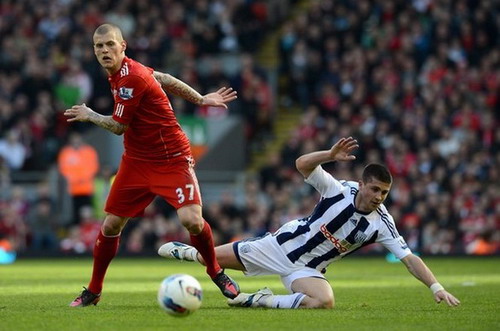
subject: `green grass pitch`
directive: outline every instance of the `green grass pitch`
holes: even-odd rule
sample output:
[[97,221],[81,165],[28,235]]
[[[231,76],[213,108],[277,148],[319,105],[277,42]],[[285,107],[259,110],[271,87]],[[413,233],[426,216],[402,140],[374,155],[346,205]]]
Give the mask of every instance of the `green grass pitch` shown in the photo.
[[[204,273],[204,268],[194,263],[169,261],[159,258],[131,259],[116,257],[109,269],[101,302],[97,306],[75,309],[67,306],[88,282],[91,269],[91,260],[87,258],[61,259],[20,259],[11,265],[0,265],[0,331],[31,330],[226,330],[500,330],[500,258],[423,258],[444,286],[461,300],[462,304],[455,308],[435,303],[429,290],[409,274],[401,263],[387,263],[383,257],[371,258],[351,257],[331,265],[326,275],[334,289],[337,306],[332,310],[304,310],[232,308],[227,306],[223,297]],[[160,309],[156,301],[156,293],[162,278],[175,273],[187,273],[196,277],[204,289],[203,305],[196,313],[184,318],[170,317]],[[239,283],[243,291],[249,292],[268,285],[275,293],[282,294],[286,293],[278,277],[244,277],[240,272],[228,271]]]

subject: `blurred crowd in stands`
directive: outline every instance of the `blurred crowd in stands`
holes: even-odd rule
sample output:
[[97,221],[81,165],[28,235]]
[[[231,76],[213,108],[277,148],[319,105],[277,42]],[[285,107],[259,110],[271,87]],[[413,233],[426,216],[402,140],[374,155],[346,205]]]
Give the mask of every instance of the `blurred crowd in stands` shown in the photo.
[[[249,144],[271,138],[275,107],[299,107],[302,111],[301,121],[281,151],[268,157],[268,163],[256,173],[248,175],[243,194],[233,194],[230,190],[218,200],[204,205],[204,215],[212,225],[217,244],[274,231],[285,222],[309,214],[319,197],[295,169],[295,159],[301,154],[330,147],[341,136],[355,136],[361,145],[355,162],[324,165],[338,178],[357,180],[366,162],[386,163],[395,178],[387,204],[400,231],[414,251],[425,254],[467,254],[486,255],[500,253],[500,6],[495,1],[440,0],[312,0],[305,9],[281,24],[297,1],[219,0],[71,1],[12,0],[0,2],[0,235],[9,238],[17,250],[49,250],[80,253],[89,252],[103,216],[102,207],[113,170],[103,166],[94,175],[94,188],[90,204],[79,205],[77,223],[62,225],[46,182],[39,183],[36,198],[29,200],[11,178],[12,173],[29,170],[43,171],[56,164],[63,147],[73,131],[85,132],[86,124],[68,126],[60,111],[73,104],[84,102],[103,114],[110,114],[112,102],[107,81],[93,54],[91,39],[95,27],[104,21],[119,24],[129,42],[127,54],[157,69],[167,71],[185,81],[203,93],[224,85],[233,87],[239,92],[239,101],[229,110],[245,119]],[[168,205],[159,200],[150,206],[142,220],[132,220],[123,237],[121,250],[133,253],[152,252],[163,242],[171,240],[189,241],[189,237]],[[265,70],[256,63],[254,57],[266,35],[279,32],[279,92],[275,95]],[[209,109],[199,109],[177,98],[171,98],[178,115],[214,116]],[[237,71],[228,72],[221,59],[228,54],[238,56],[239,62]],[[381,247],[373,246],[364,252],[378,252]]]
[[[230,113],[245,118],[247,138],[251,143],[264,139],[255,126],[265,126],[270,130],[270,119],[273,109],[271,87],[266,72],[258,67],[252,56],[267,33],[278,26],[285,17],[294,1],[230,0],[211,1],[205,0],[147,0],[143,1],[117,0],[88,1],[58,0],[41,1],[29,0],[7,0],[0,3],[0,235],[11,238],[17,250],[48,248],[58,250],[58,240],[63,239],[65,250],[74,246],[81,252],[80,231],[78,225],[90,223],[90,218],[101,219],[103,215],[102,209],[108,183],[101,181],[104,175],[108,181],[112,170],[102,163],[98,174],[92,161],[79,149],[73,148],[71,141],[75,132],[83,135],[90,126],[84,123],[68,124],[62,114],[63,110],[75,104],[84,102],[95,110],[106,115],[111,114],[113,102],[105,74],[95,59],[92,46],[92,35],[96,27],[107,21],[120,26],[128,43],[127,55],[159,70],[165,71],[183,80],[201,93],[212,91],[222,86],[230,86],[239,91],[241,99],[231,105]],[[15,182],[30,172],[44,172],[56,165],[67,183],[73,206],[72,217],[67,223],[61,220],[59,201],[49,201],[45,195],[28,196],[23,187]],[[202,109],[174,96],[172,102],[177,115],[212,116],[227,116],[221,109]],[[83,188],[72,184],[73,178],[92,173]],[[69,169],[65,160],[76,157],[87,164]],[[86,207],[92,192],[94,207],[91,218]],[[40,186],[47,187],[49,183],[41,182]]]
[[[352,135],[358,139],[361,147],[355,164],[338,164],[331,167],[339,178],[359,179],[362,165],[368,162],[381,162],[388,166],[394,177],[393,188],[387,203],[401,233],[415,251],[430,254],[466,253],[479,254],[498,253],[500,237],[500,3],[488,1],[445,0],[381,1],[355,1],[314,1],[310,9],[285,25],[280,41],[282,73],[289,78],[286,93],[305,110],[301,123],[277,158],[282,160],[268,166],[262,188],[266,193],[271,188],[291,185],[290,194],[300,191],[301,184],[295,187],[293,160],[301,154],[314,150],[327,148],[340,137]],[[284,200],[297,206],[303,197]]]

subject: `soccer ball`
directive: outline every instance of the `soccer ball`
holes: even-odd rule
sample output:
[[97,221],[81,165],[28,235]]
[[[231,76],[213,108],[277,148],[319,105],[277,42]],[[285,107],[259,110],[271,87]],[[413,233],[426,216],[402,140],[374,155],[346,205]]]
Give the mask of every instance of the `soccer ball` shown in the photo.
[[159,305],[169,314],[173,316],[186,316],[194,312],[201,306],[202,300],[202,289],[200,283],[192,276],[185,274],[175,274],[168,277],[163,280],[158,291],[158,296],[157,296]]

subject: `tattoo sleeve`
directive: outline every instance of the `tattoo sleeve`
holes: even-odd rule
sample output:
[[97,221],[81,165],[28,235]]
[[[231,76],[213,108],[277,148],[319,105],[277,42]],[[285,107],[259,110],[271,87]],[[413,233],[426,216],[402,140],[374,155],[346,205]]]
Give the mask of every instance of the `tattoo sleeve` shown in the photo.
[[164,90],[177,96],[179,96],[192,103],[199,105],[203,102],[203,96],[187,84],[176,78],[168,74],[163,73],[155,71],[154,76],[158,81],[161,85]]
[[126,130],[129,127],[116,121],[111,117],[113,116],[105,116],[95,112],[92,112],[90,115],[89,121],[100,127],[105,129],[113,133],[118,135],[122,135]]

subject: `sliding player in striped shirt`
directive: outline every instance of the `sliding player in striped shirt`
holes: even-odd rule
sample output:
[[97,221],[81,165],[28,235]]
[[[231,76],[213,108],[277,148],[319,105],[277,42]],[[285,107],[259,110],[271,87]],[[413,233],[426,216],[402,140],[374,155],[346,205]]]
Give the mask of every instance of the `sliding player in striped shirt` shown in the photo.
[[[321,194],[321,198],[311,215],[305,218],[291,221],[285,224],[276,232],[260,238],[254,238],[216,247],[216,255],[221,267],[243,271],[248,276],[278,274],[291,295],[275,295],[267,288],[254,293],[241,293],[236,298],[227,300],[230,306],[283,308],[332,308],[334,304],[333,290],[321,272],[332,262],[338,260],[362,247],[375,242],[382,244],[406,265],[410,273],[432,290],[436,302],[444,301],[451,306],[456,306],[461,302],[441,286],[431,271],[422,260],[411,252],[404,240],[397,232],[393,219],[383,204],[391,188],[392,178],[386,167],[378,164],[370,164],[365,167],[362,178],[359,182],[337,180],[322,168],[321,164],[336,161],[350,161],[356,158],[350,153],[358,147],[357,141],[351,137],[342,138],[329,150],[313,152],[299,157],[296,161],[297,168],[309,183]],[[205,263],[195,248],[178,242],[171,242],[163,245],[158,252],[160,256]]]

